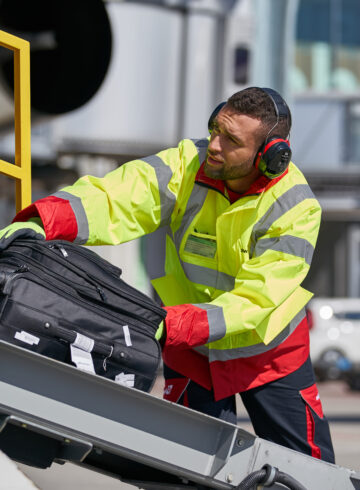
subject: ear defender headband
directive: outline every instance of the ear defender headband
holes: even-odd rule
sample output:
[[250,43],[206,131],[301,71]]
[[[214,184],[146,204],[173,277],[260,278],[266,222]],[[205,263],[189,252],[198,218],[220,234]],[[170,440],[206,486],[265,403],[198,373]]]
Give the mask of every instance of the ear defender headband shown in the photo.
[[274,134],[269,137],[269,135],[276,127],[279,124],[280,118],[285,117],[291,120],[290,112],[283,98],[275,90],[268,88],[261,88],[262,91],[266,93],[271,100],[275,110],[277,119],[275,124],[269,131],[264,142],[259,149],[255,159],[254,164],[261,172],[270,179],[273,179],[278,177],[286,171],[291,160],[292,150],[291,152],[289,140],[283,138]]
[[208,122],[208,130],[210,134],[212,133],[214,121],[216,117],[220,111],[226,104],[226,102],[221,102],[220,104],[216,106],[216,107],[211,114],[209,119]]
[[[291,160],[292,153],[289,141],[279,136],[273,135],[269,137],[269,135],[276,127],[279,123],[281,117],[291,118],[289,110],[283,98],[275,90],[268,88],[261,88],[262,91],[266,93],[271,100],[275,109],[277,121],[269,131],[264,142],[260,147],[255,158],[254,163],[255,167],[259,169],[262,174],[266,175],[270,180],[278,177],[285,172]],[[210,116],[208,123],[208,129],[210,134],[212,132],[214,121],[219,112],[227,103],[222,101],[214,110]]]

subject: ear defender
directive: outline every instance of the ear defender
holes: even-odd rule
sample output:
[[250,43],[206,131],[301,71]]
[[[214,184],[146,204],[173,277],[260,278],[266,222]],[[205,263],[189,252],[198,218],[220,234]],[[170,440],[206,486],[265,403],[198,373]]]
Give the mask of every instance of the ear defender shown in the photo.
[[263,174],[270,179],[273,179],[278,177],[285,172],[291,160],[292,152],[290,148],[289,141],[275,136],[266,140],[259,152],[255,160],[255,165],[261,172]]
[[[275,135],[266,138],[258,151],[254,164],[261,172],[263,174],[270,179],[273,179],[278,177],[286,171],[291,160],[292,153],[289,140],[283,138]],[[268,88],[261,88],[269,97],[273,103],[277,118],[276,124],[270,130],[268,134],[274,130],[278,124],[281,117],[287,117],[291,122],[291,116],[288,108],[283,98],[275,90]]]

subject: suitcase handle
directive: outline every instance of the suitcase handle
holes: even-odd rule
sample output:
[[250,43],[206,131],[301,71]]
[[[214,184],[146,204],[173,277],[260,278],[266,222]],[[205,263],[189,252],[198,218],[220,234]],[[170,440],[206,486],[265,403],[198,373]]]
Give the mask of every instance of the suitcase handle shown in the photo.
[[[54,333],[61,339],[71,344],[75,342],[78,333],[81,334],[74,329],[73,324],[70,328],[66,328],[59,326],[53,328]],[[92,352],[102,355],[104,355],[106,359],[110,358],[112,356],[114,348],[112,345],[107,345],[94,339],[94,346]]]

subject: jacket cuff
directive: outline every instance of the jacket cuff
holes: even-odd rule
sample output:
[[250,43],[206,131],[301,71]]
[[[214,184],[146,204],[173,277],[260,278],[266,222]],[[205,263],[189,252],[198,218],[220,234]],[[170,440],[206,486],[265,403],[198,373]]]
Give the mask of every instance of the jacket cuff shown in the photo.
[[206,344],[209,338],[209,328],[208,319],[206,311],[192,304],[184,304],[182,305],[165,307],[167,314],[165,321],[166,325],[166,346],[172,346],[180,348],[190,348]]
[[78,232],[78,228],[75,215],[70,204],[67,200],[54,196],[50,196],[37,201],[21,211],[16,215],[13,221],[14,222],[20,221],[25,222],[34,217],[40,217],[44,228],[47,240],[61,239],[73,242],[77,236]]

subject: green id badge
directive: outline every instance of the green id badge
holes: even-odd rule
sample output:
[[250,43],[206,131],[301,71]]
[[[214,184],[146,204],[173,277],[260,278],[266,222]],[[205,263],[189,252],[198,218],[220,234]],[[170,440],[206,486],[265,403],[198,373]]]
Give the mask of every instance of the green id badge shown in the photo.
[[209,258],[214,258],[216,253],[217,247],[216,240],[210,238],[206,238],[200,237],[193,235],[189,235],[186,242],[184,250],[186,252],[198,255]]

